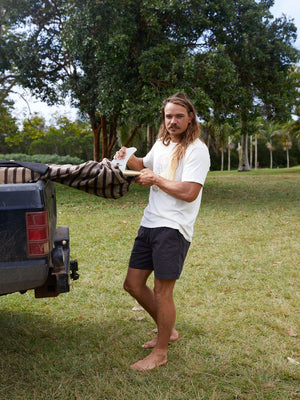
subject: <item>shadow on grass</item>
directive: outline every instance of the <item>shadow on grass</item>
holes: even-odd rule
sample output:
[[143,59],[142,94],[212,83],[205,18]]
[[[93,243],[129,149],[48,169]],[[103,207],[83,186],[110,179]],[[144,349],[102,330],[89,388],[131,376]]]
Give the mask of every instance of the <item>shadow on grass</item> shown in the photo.
[[1,354],[0,369],[0,398],[5,400],[12,399],[76,399],[76,393],[87,393],[82,397],[78,395],[78,399],[98,398],[102,390],[99,386],[97,390],[91,387],[91,381],[99,377],[99,383],[108,384],[107,380],[110,373],[113,369],[126,370],[131,362],[130,358],[132,350],[127,349],[133,346],[132,342],[133,334],[130,329],[130,325],[119,321],[114,321],[112,316],[111,322],[104,321],[100,324],[96,324],[84,318],[60,321],[45,315],[31,313],[24,311],[1,311],[0,320],[0,350]]
[[[241,393],[247,393],[251,396],[260,395],[262,399],[292,399],[292,391],[289,392],[290,397],[285,397],[278,385],[279,376],[276,377],[278,386],[265,386],[274,380],[273,372],[262,371],[261,365],[253,366],[242,360],[232,360],[229,354],[220,353],[218,338],[214,339],[207,329],[202,329],[193,324],[179,324],[183,334],[180,340],[169,348],[169,363],[165,367],[143,374],[130,371],[129,365],[149,353],[139,346],[151,328],[148,322],[135,322],[111,319],[96,324],[89,320],[71,320],[58,321],[44,315],[31,313],[24,311],[3,311],[0,317],[0,349],[1,353],[0,372],[0,399],[10,400],[95,399],[184,399],[210,399],[214,395],[219,399],[244,398]],[[285,372],[286,385],[294,387],[293,376],[290,382]],[[139,389],[143,384],[143,392]]]

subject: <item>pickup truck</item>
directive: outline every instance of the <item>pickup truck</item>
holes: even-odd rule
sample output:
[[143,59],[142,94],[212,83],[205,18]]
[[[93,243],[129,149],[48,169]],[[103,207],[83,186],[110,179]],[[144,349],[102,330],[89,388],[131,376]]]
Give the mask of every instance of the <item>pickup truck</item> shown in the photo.
[[36,298],[53,297],[70,290],[69,278],[79,279],[77,260],[70,261],[70,247],[69,228],[65,226],[56,226],[56,202],[55,185],[52,181],[40,179],[36,182],[24,183],[0,184],[0,296],[16,292],[24,293],[28,290],[34,289]]
[[[79,278],[77,260],[70,261],[69,230],[67,226],[56,226],[56,208],[55,181],[94,195],[106,198],[118,199],[127,193],[132,182],[135,171],[125,171],[126,165],[125,161],[112,162],[104,158],[100,163],[93,161],[88,161],[79,165],[61,165],[32,163],[16,161],[0,161],[0,296],[15,292],[23,293],[34,288],[36,298],[56,296],[61,293],[69,291],[69,276],[74,280]],[[133,152],[137,149],[133,148],[129,152]]]

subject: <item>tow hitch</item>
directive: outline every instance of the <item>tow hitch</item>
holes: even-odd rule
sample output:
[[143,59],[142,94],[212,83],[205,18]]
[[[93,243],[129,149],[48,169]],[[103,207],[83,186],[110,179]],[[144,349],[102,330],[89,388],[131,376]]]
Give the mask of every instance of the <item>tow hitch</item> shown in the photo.
[[78,264],[77,259],[70,261],[70,266],[71,274],[70,276],[72,280],[78,280],[80,275],[79,275],[77,271],[78,271]]

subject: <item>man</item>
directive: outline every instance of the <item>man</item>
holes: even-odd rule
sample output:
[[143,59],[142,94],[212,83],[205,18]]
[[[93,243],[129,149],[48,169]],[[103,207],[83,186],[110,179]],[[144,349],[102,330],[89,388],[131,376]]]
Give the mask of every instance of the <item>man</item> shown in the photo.
[[[131,369],[146,371],[167,363],[167,351],[168,343],[178,340],[179,335],[174,326],[176,313],[173,297],[173,291],[176,280],[180,277],[183,265],[193,235],[193,226],[199,210],[203,185],[210,166],[210,159],[207,147],[199,138],[199,128],[194,107],[188,98],[182,93],[178,93],[165,100],[162,109],[162,122],[157,140],[150,152],[143,158],[130,157],[127,164],[130,169],[137,170],[142,173],[134,180],[141,185],[150,187],[149,203],[144,212],[139,231],[132,250],[127,274],[124,284],[124,289],[129,292],[150,315],[157,324],[158,334],[142,347],[154,349],[148,356],[132,365]],[[154,270],[154,290],[150,289],[145,283]],[[124,158],[127,148],[123,147],[116,153],[115,158]]]

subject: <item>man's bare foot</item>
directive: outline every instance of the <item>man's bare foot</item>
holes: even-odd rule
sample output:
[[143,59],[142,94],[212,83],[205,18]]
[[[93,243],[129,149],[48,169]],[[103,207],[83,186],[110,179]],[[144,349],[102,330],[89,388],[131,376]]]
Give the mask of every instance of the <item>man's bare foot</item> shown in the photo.
[[146,371],[151,370],[167,363],[167,356],[166,352],[162,352],[153,350],[153,352],[143,359],[130,366],[130,368],[139,371]]
[[[146,349],[154,348],[156,346],[158,338],[158,335],[157,335],[150,341],[149,341],[142,345],[143,348]],[[174,342],[178,340],[179,336],[178,332],[174,329],[173,329],[170,337],[169,342]]]

